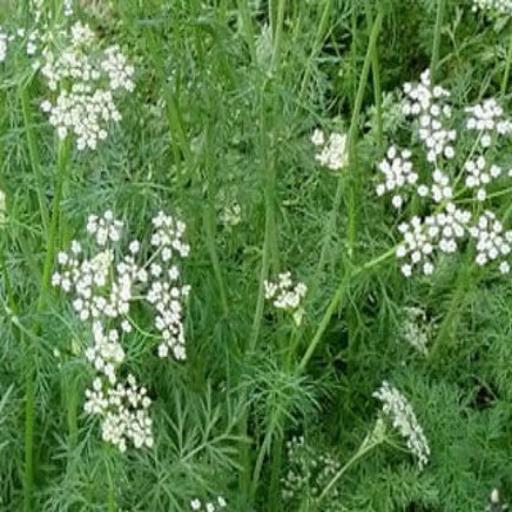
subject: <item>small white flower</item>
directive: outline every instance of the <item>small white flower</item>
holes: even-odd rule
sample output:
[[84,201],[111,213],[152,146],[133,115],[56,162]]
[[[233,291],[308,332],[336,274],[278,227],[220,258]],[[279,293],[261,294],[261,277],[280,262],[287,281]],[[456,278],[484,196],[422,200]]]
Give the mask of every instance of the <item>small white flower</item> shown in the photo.
[[8,37],[7,35],[4,31],[0,25],[0,63],[4,62],[6,58],[7,53],[8,41]]
[[307,292],[307,286],[303,283],[300,282],[296,284],[292,283],[291,274],[288,270],[278,275],[276,282],[264,281],[264,287],[265,299],[273,301],[273,305],[278,309],[288,310],[292,313],[296,312],[299,308],[302,300],[305,296]]
[[319,152],[315,155],[315,159],[323,166],[333,171],[338,171],[346,167],[348,160],[347,135],[345,134],[334,132],[330,134],[326,141],[324,134],[319,130],[315,130],[312,139],[313,144],[318,148]]
[[402,105],[402,110],[405,115],[419,119],[418,136],[425,146],[427,151],[427,161],[434,163],[442,156],[449,160],[454,159],[455,153],[452,143],[456,138],[456,132],[443,127],[445,122],[451,118],[451,108],[442,102],[451,95],[439,85],[432,88],[430,70],[422,72],[420,83],[416,84],[406,83],[403,88],[406,98]]
[[504,113],[502,109],[494,98],[489,98],[480,103],[465,109],[468,116],[466,120],[466,129],[473,131],[478,131],[480,134],[480,143],[483,148],[487,148],[492,144],[492,134],[509,135],[512,133],[512,123],[503,117]]
[[316,146],[323,146],[325,143],[325,136],[322,130],[319,129],[315,129],[311,138],[311,142]]

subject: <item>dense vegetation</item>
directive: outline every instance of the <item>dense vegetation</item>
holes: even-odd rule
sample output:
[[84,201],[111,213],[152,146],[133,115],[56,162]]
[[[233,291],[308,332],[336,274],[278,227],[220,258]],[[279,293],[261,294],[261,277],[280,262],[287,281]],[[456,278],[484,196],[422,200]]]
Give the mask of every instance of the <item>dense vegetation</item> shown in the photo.
[[512,286],[510,281],[512,165],[511,122],[512,5],[502,0],[202,0],[0,1],[0,509],[7,511],[286,511],[409,512],[500,511],[512,492]]

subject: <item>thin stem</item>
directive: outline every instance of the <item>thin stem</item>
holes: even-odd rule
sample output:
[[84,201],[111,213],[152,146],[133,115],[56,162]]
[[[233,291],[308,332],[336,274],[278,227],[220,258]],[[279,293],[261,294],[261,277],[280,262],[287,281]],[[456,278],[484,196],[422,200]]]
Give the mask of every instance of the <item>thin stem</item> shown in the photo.
[[248,0],[237,0],[238,10],[239,10],[242,22],[242,27],[245,39],[248,46],[251,57],[253,64],[257,64],[257,60],[254,29],[253,26],[248,5]]
[[215,210],[210,196],[208,199],[208,207],[204,213],[204,223],[206,234],[206,243],[213,269],[215,278],[217,282],[222,310],[224,317],[227,317],[229,309],[225,287],[217,250],[215,242]]
[[[379,146],[382,150],[383,146],[383,131],[382,108],[382,94],[380,74],[379,54],[378,53],[376,45],[372,51],[372,73],[374,93],[374,102],[376,107],[377,119],[377,138]],[[367,23],[370,30],[373,23],[373,18],[371,4],[369,3],[366,9]]]
[[35,375],[33,365],[29,364],[26,371],[25,386],[25,418],[24,441],[24,461],[25,465],[24,472],[24,511],[28,512],[32,511],[32,503],[34,476],[33,453],[33,442],[34,420],[35,407],[34,400],[34,381]]
[[333,487],[342,476],[347,472],[349,468],[370,451],[377,446],[383,442],[383,440],[374,440],[371,438],[372,434],[366,437],[360,446],[357,451],[349,460],[333,477],[325,487],[320,494],[317,502],[318,504],[326,497]]
[[450,330],[454,331],[457,326],[457,319],[461,311],[461,304],[467,296],[466,292],[469,284],[476,286],[479,278],[475,277],[473,280],[469,279],[473,268],[469,261],[472,256],[469,251],[466,257],[466,261],[459,269],[454,287],[454,291],[450,301],[448,309],[438,330],[438,334],[432,344],[428,357],[432,360],[437,360],[443,338],[449,335]]
[[[271,264],[277,270],[279,263],[279,253],[278,249],[275,216],[275,164],[273,156],[268,157],[272,149],[269,145],[269,136],[267,132],[268,124],[265,119],[265,100],[266,96],[265,89],[268,82],[264,81],[261,86],[259,101],[260,105],[259,119],[260,123],[260,160],[262,167],[265,207],[265,227],[258,292],[254,316],[245,353],[250,356],[255,352],[260,331],[264,308],[264,283],[268,276]],[[243,469],[240,473],[240,484],[246,495],[251,496],[250,466],[250,456],[248,444],[244,443],[240,446]],[[247,437],[248,421],[248,412],[242,416],[240,427],[243,437]]]
[[[51,283],[51,272],[55,256],[58,233],[63,186],[67,173],[70,149],[69,140],[59,142],[57,173],[52,210],[52,215],[49,228],[45,259],[42,274],[40,292],[36,308],[36,317],[32,332],[36,338],[40,333],[41,323],[38,317],[44,308]],[[35,408],[34,386],[35,372],[35,366],[31,355],[32,351],[27,338],[27,359],[29,368],[26,373],[25,390],[25,422],[24,439],[25,461],[24,488],[24,510],[28,512],[32,510],[34,475],[33,450],[33,441]]]
[[[356,156],[356,137],[360,113],[368,78],[369,70],[372,60],[374,51],[380,30],[383,16],[381,10],[373,24],[366,54],[360,78],[352,115],[348,136],[349,158],[350,171],[355,169],[354,161]],[[320,278],[325,262],[329,245],[335,228],[342,197],[343,197],[343,186],[346,182],[345,177],[345,173],[341,173],[339,177],[332,208],[329,216],[329,220],[323,238],[319,260],[310,288],[312,296],[316,291],[319,284]],[[357,208],[354,187],[351,186],[349,190],[349,238],[348,247],[349,255],[352,255],[356,232],[356,222]],[[357,184],[356,177],[354,177],[354,186]]]
[[43,185],[44,181],[42,174],[40,157],[33,128],[28,91],[29,84],[20,88],[19,94],[23,117],[25,134],[26,134],[29,157],[31,167],[36,179],[37,185],[37,194],[41,220],[45,232],[47,232],[48,222],[48,212],[46,206],[44,195],[44,189]]
[[328,22],[330,17],[330,13],[332,0],[324,0],[324,7],[314,40],[311,52],[305,66],[304,74],[301,85],[299,96],[299,105],[303,103],[303,99],[310,75],[313,61],[320,49],[327,30]]
[[[356,137],[359,126],[359,118],[370,68],[381,27],[383,15],[380,10],[372,27],[366,55],[361,73],[350,126],[348,137],[349,161],[351,176],[354,182],[350,188],[349,203],[348,250],[350,258],[353,256],[356,235],[358,208],[358,200],[356,192],[359,188],[360,177],[356,169],[356,161],[357,157],[356,144]],[[342,182],[340,177],[339,188]]]
[[271,469],[269,491],[269,501],[270,505],[269,508],[270,512],[280,512],[279,504],[279,476],[281,468],[281,464],[283,447],[283,436],[279,435],[274,441],[274,445],[272,450]]
[[393,255],[397,249],[393,248],[357,268],[351,273],[348,269],[332,298],[322,318],[309,346],[298,367],[299,371],[303,371],[307,365],[322,337],[331,319],[341,302],[346,292],[349,288],[350,279],[378,265],[387,260]]
[[314,335],[312,340],[299,364],[298,370],[303,371],[307,365],[323,335],[331,319],[338,307],[349,285],[350,274],[347,272],[335,292],[326,310]]
[[61,204],[64,185],[69,164],[70,147],[69,140],[59,141],[58,155],[57,175],[52,208],[52,214],[48,236],[46,255],[44,263],[41,284],[41,291],[37,307],[37,312],[42,311],[51,283],[51,273],[54,262],[58,236]]
[[509,80],[510,73],[512,62],[512,30],[511,33],[507,53],[505,67],[502,79],[501,86],[501,96],[505,96]]
[[259,479],[264,460],[267,453],[270,449],[272,442],[272,435],[273,429],[269,428],[266,434],[257,456],[256,463],[254,468],[253,475],[251,490],[251,496],[253,500],[256,494],[259,482]]
[[444,14],[445,6],[445,0],[438,0],[437,6],[436,19],[434,34],[432,54],[431,67],[431,73],[432,81],[435,82],[439,61],[440,45],[441,37],[441,33]]
[[274,46],[271,64],[271,68],[274,72],[279,65],[280,57],[281,45],[282,33],[286,0],[278,0],[277,15],[276,26],[272,27],[273,39]]
[[164,87],[164,95],[166,107],[166,112],[170,130],[171,146],[176,167],[177,176],[177,180],[181,190],[183,190],[183,181],[184,171],[181,164],[181,156],[182,154],[188,166],[188,172],[192,171],[191,166],[193,162],[192,156],[182,124],[178,104],[175,96],[169,84]]

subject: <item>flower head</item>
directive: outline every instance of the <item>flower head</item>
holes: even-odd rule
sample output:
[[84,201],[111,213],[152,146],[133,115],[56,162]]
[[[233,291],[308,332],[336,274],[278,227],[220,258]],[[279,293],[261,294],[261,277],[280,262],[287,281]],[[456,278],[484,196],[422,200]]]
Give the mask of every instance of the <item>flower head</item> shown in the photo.
[[346,167],[348,160],[347,135],[336,132],[331,133],[327,138],[320,129],[316,129],[311,138],[312,143],[318,148],[318,152],[315,156],[315,159],[323,166],[333,171],[338,171]]
[[421,470],[428,463],[430,455],[430,448],[422,428],[418,422],[411,405],[405,397],[395,388],[385,381],[384,381],[379,389],[372,395],[383,403],[382,410],[383,414],[390,419],[393,427],[397,429],[401,436],[405,439],[407,447],[417,459],[419,469]]
[[[108,135],[108,127],[111,122],[119,122],[122,117],[116,105],[117,98],[121,92],[132,92],[134,88],[134,67],[130,65],[118,46],[111,46],[104,50],[101,49],[94,33],[89,26],[78,21],[68,28],[61,31],[60,35],[63,40],[59,45],[46,43],[42,48],[39,67],[41,74],[50,90],[57,93],[56,100],[46,99],[41,104],[41,108],[49,117],[50,123],[56,128],[59,138],[63,139],[72,134],[76,140],[78,150],[95,149],[100,141],[105,140]],[[27,51],[31,54],[37,53],[38,32],[34,30],[29,38],[30,46]]]
[[184,238],[185,224],[161,212],[153,220],[154,229],[150,237],[153,250],[146,262],[141,262],[141,242],[132,239],[128,244],[128,250],[122,255],[123,229],[125,224],[115,217],[111,209],[100,215],[90,215],[87,220],[86,231],[93,241],[96,251],[88,258],[87,247],[77,241],[72,241],[69,252],[60,252],[57,257],[59,269],[52,277],[53,285],[72,295],[72,306],[82,322],[90,322],[92,339],[85,351],[85,357],[96,374],[92,389],[87,392],[86,412],[100,415],[102,419],[102,433],[103,439],[114,444],[123,452],[129,440],[136,447],[151,446],[153,442],[150,430],[151,422],[147,414],[150,401],[144,388],[138,388],[133,377],[129,377],[126,383],[119,383],[118,372],[127,357],[122,342],[124,336],[132,332],[133,320],[130,315],[132,302],[144,300],[155,308],[154,325],[159,334],[160,342],[157,350],[159,357],[165,357],[170,352],[178,360],[186,359],[183,302],[189,293],[189,286],[181,284],[178,260],[187,256],[190,249]]
[[[418,84],[406,83],[403,88],[405,95],[402,105],[404,113],[413,120],[413,134],[420,142],[432,171],[427,174],[415,171],[425,166],[415,162],[415,151],[408,149],[399,149],[393,145],[387,150],[385,157],[376,167],[383,179],[376,184],[377,196],[391,195],[392,206],[403,211],[407,201],[414,196],[424,212],[424,216],[415,215],[399,224],[402,239],[396,250],[402,273],[409,278],[417,268],[426,276],[434,272],[436,262],[441,254],[453,254],[465,245],[466,240],[476,239],[477,250],[476,263],[481,266],[496,260],[499,264],[499,270],[503,273],[508,272],[510,264],[504,259],[509,253],[511,235],[505,230],[492,211],[488,209],[478,218],[474,219],[472,209],[463,208],[457,198],[472,194],[476,202],[485,202],[488,197],[488,187],[505,175],[501,167],[490,159],[496,152],[488,152],[499,143],[500,138],[512,134],[512,124],[505,116],[502,108],[491,98],[465,109],[464,135],[476,138],[461,170],[454,160],[457,132],[451,125],[452,107],[445,102],[451,96],[446,89],[432,84],[429,71],[424,71]],[[416,147],[413,140],[412,148]]]

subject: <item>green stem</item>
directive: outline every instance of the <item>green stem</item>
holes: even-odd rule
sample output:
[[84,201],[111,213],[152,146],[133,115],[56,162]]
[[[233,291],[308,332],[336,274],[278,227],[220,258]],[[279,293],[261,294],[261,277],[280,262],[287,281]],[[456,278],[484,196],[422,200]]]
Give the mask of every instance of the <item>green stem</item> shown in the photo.
[[[57,241],[63,187],[67,172],[68,166],[70,149],[69,140],[59,142],[57,173],[53,203],[51,220],[41,281],[40,292],[36,307],[36,317],[32,332],[36,338],[40,333],[41,323],[39,316],[45,306],[51,283],[51,272],[54,261]],[[35,369],[32,358],[32,351],[27,339],[27,358],[29,367],[26,373],[25,394],[25,423],[24,438],[25,460],[24,491],[24,510],[27,512],[32,511],[34,474],[33,449],[35,405],[34,389]]]
[[[24,512],[30,512],[32,508],[33,482],[33,437],[34,415],[34,370],[27,354],[28,363],[25,372],[25,412],[24,445],[25,449],[24,456],[25,472],[23,481],[24,503]],[[24,331],[17,317],[18,311],[18,307],[15,299],[5,255],[5,245],[3,239],[0,243],[0,262],[7,295],[7,303],[3,303],[5,314],[10,316],[15,327],[15,331],[19,338],[19,343],[26,348],[29,354],[30,350],[29,344],[30,336],[25,337]]]
[[468,251],[465,264],[460,267],[454,287],[454,291],[447,311],[440,326],[436,337],[432,344],[429,354],[429,358],[434,361],[437,361],[442,344],[442,340],[450,334],[450,329],[453,333],[457,326],[457,319],[461,313],[461,303],[467,296],[466,292],[469,282],[473,285],[477,285],[477,278],[470,279],[471,273],[473,269],[470,259],[474,256]]
[[20,88],[19,94],[22,111],[30,163],[31,167],[36,179],[37,185],[37,194],[41,220],[45,233],[47,232],[48,222],[48,212],[46,206],[43,187],[44,179],[42,175],[42,169],[40,157],[33,127],[33,123],[30,110],[30,105],[28,91],[29,84]]
[[360,446],[357,451],[349,460],[333,477],[325,487],[319,496],[317,503],[318,504],[326,497],[334,486],[343,475],[347,472],[349,468],[370,451],[377,446],[382,443],[382,439],[374,440],[372,438],[372,433],[366,437]]
[[24,480],[24,512],[32,512],[32,507],[34,474],[33,453],[33,439],[35,406],[34,401],[34,381],[35,375],[33,365],[29,364],[26,371],[25,386],[25,419],[24,442],[24,461],[25,465]]
[[[357,197],[357,192],[359,188],[360,177],[356,169],[356,163],[357,155],[356,144],[357,132],[359,128],[359,118],[370,68],[372,62],[377,41],[380,32],[383,16],[382,11],[379,11],[372,28],[365,58],[362,69],[352,115],[351,123],[348,136],[349,161],[351,176],[353,182],[349,192],[348,246],[348,253],[351,258],[353,254],[356,236],[358,209],[359,202]],[[341,187],[341,177],[338,187]]]
[[280,58],[281,42],[285,8],[286,4],[286,0],[278,0],[277,15],[276,26],[272,27],[273,39],[274,46],[271,64],[271,68],[274,72],[279,64]]
[[322,318],[309,346],[300,362],[298,367],[299,371],[303,371],[307,365],[322,337],[332,317],[338,308],[346,292],[349,288],[350,280],[358,275],[367,271],[392,257],[397,249],[393,248],[359,267],[351,272],[347,270],[340,284],[336,290]]
[[445,7],[445,0],[438,0],[437,5],[436,21],[434,33],[432,56],[431,65],[431,78],[434,83],[436,79],[436,75],[439,63],[440,46],[442,25]]
[[331,7],[332,0],[324,0],[324,7],[314,40],[311,52],[305,66],[305,70],[300,89],[298,105],[302,105],[306,88],[308,83],[311,72],[313,61],[320,50],[327,30]]
[[41,291],[37,307],[37,313],[43,309],[45,301],[51,285],[51,275],[54,262],[59,230],[60,212],[63,190],[69,165],[70,145],[68,138],[64,141],[60,141],[58,148],[58,157],[57,174],[52,207],[52,214],[49,231],[46,251],[41,282]]
[[271,472],[269,490],[269,508],[270,512],[280,512],[279,489],[279,478],[281,467],[283,444],[283,436],[279,435],[274,441],[274,444],[272,452],[271,468]]
[[262,444],[258,453],[253,473],[252,483],[251,490],[251,499],[254,500],[258,487],[260,475],[264,460],[266,456],[270,449],[272,443],[272,439],[273,429],[269,428],[266,434]]
[[241,17],[243,34],[245,38],[253,64],[257,65],[257,58],[255,42],[255,37],[254,30],[252,22],[248,5],[248,0],[237,0],[237,4],[239,12]]
[[208,207],[204,213],[204,222],[206,234],[206,243],[213,269],[215,278],[217,282],[222,310],[224,317],[227,317],[229,309],[225,287],[217,250],[215,242],[215,209],[212,203],[211,196],[208,199]]
[[[380,74],[379,54],[378,53],[376,45],[372,51],[372,74],[374,90],[374,101],[377,113],[377,138],[380,149],[383,150],[383,131],[382,108],[382,94]],[[368,28],[370,29],[373,24],[373,18],[371,4],[367,5],[366,12]]]
[[181,156],[182,154],[188,166],[188,171],[191,172],[193,161],[192,156],[183,127],[177,101],[175,96],[169,84],[164,87],[164,95],[166,107],[166,112],[170,130],[171,146],[176,167],[177,176],[177,180],[181,192],[183,190],[184,172],[181,163]]
[[[349,165],[351,171],[355,170],[354,162],[356,155],[355,141],[364,94],[367,83],[370,65],[374,56],[374,50],[380,30],[382,21],[382,13],[380,10],[377,17],[373,24],[367,50],[360,78],[351,120],[348,137],[349,159]],[[321,275],[327,255],[328,248],[334,232],[343,194],[343,186],[345,182],[345,174],[343,171],[339,177],[333,204],[322,243],[319,260],[310,288],[310,295],[314,296],[319,285]],[[349,188],[349,233],[348,250],[351,257],[356,233],[356,220],[357,208],[354,187]],[[357,184],[357,180],[354,176],[354,186]]]
[[505,68],[502,79],[501,86],[501,96],[505,96],[509,80],[510,73],[512,62],[512,31],[511,33],[507,52]]

